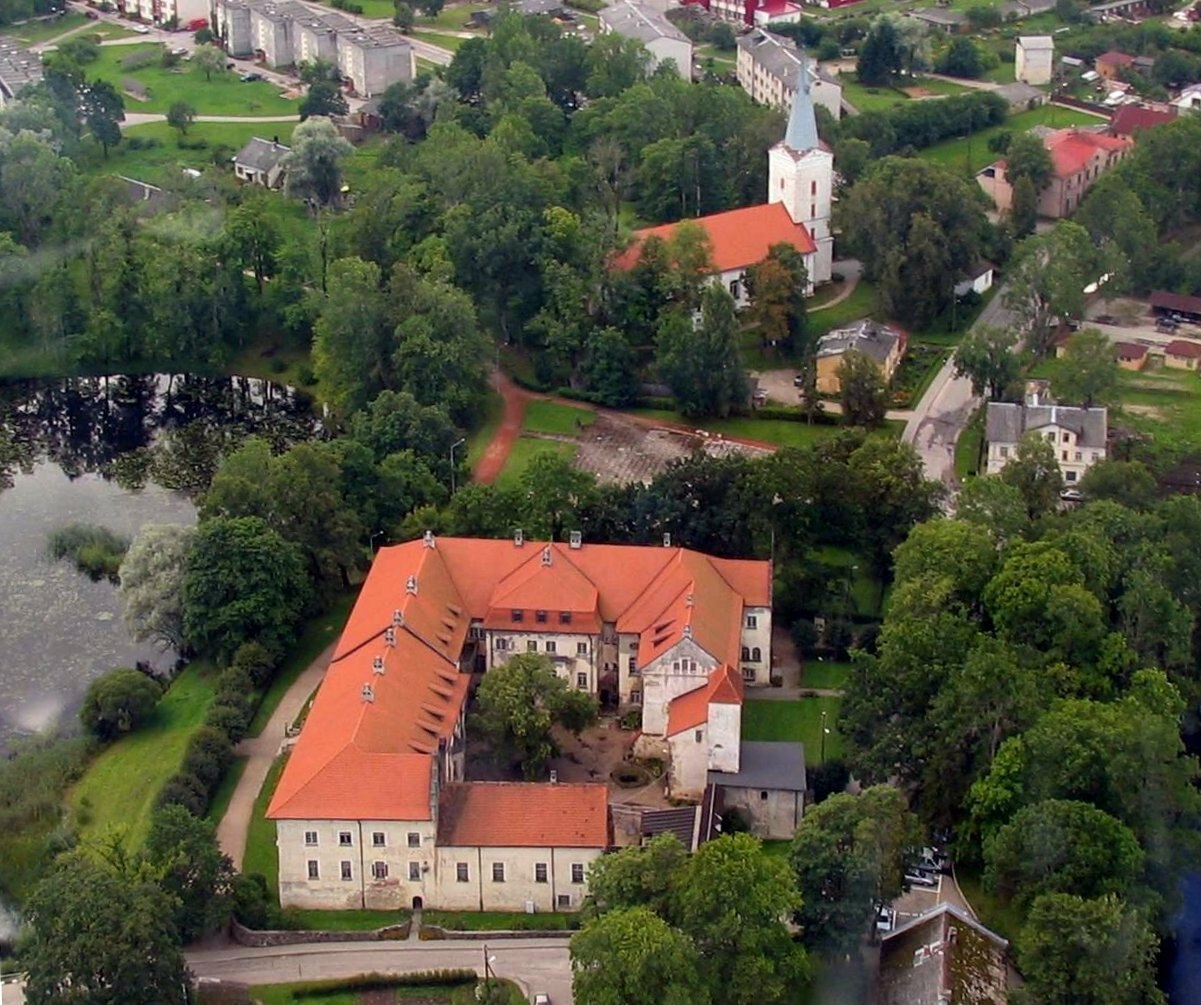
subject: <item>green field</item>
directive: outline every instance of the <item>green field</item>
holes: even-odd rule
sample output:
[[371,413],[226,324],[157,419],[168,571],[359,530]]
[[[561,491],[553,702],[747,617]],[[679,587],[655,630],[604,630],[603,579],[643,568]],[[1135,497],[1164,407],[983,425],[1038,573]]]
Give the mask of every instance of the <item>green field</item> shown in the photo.
[[[188,140],[204,139],[208,145],[202,149],[182,149],[177,144],[177,133],[164,122],[133,126],[123,129],[123,143],[110,150],[106,160],[98,144],[90,144],[78,159],[82,173],[90,175],[122,175],[152,184],[176,186],[180,182],[184,168],[202,170],[214,168],[214,158],[222,158],[221,170],[229,170],[229,162],[235,152],[254,136],[277,137],[286,144],[296,124],[289,122],[265,123],[196,123],[189,129]],[[158,142],[148,149],[132,150],[126,141],[133,136]]]
[[1194,452],[1201,448],[1201,375],[1185,370],[1159,368],[1139,372],[1119,371],[1119,402],[1122,407],[1122,421],[1153,437],[1156,445],[1173,451]]
[[514,443],[508,459],[496,482],[497,486],[512,486],[518,483],[521,476],[536,456],[546,453],[558,454],[568,461],[573,459],[577,449],[576,444],[555,440],[550,440],[521,436]]
[[877,307],[877,292],[874,284],[861,279],[847,298],[828,307],[817,307],[810,309],[808,317],[809,331],[812,337],[819,337],[832,330],[873,314]]
[[0,29],[0,33],[28,45],[40,44],[88,24],[86,17],[81,13],[72,12],[59,17],[45,19],[29,20],[22,24],[7,25]]
[[595,413],[589,409],[543,400],[533,400],[527,404],[522,429],[526,432],[576,437],[582,429],[592,424],[596,419]]
[[466,465],[472,470],[495,435],[503,419],[504,405],[503,398],[494,389],[488,389],[483,422],[467,436]]
[[388,911],[358,910],[334,911],[306,910],[289,909],[288,918],[303,930],[316,931],[370,931],[386,927],[402,925],[411,920],[411,912],[406,910]]
[[838,78],[842,88],[842,97],[860,112],[886,110],[898,103],[910,100],[903,92],[892,88],[867,87],[859,83],[854,73],[841,73]]
[[1003,132],[1022,133],[1037,125],[1044,125],[1050,128],[1062,128],[1074,125],[1097,124],[1104,121],[1097,116],[1075,109],[1046,104],[1035,109],[1009,116],[1003,124],[979,131],[969,136],[945,141],[920,151],[919,157],[950,168],[966,170],[973,174],[997,160],[1000,155],[988,148],[989,140]]
[[208,664],[196,660],[178,676],[147,723],[133,734],[117,741],[97,756],[68,794],[68,801],[78,822],[81,840],[103,839],[111,833],[123,832],[128,851],[139,849],[146,836],[155,802],[162,785],[179,769],[188,741],[202,724],[213,697],[213,672]]
[[340,596],[328,611],[309,621],[300,637],[275,675],[249,727],[248,736],[256,736],[260,734],[287,691],[308,666],[318,657],[325,648],[337,640],[348,618],[357,596],[357,590]]
[[800,683],[802,688],[813,689],[840,689],[844,688],[852,668],[851,664],[812,658],[806,660],[802,667]]
[[453,931],[491,931],[522,930],[565,931],[571,929],[578,921],[578,914],[571,912],[547,912],[532,914],[521,912],[470,912],[424,911],[421,924],[439,927]]
[[[261,1005],[356,1005],[368,999],[357,992],[335,990],[341,985],[337,980],[324,982],[255,986],[250,988],[254,1001]],[[476,982],[449,987],[442,985],[417,985],[389,988],[385,998],[371,996],[370,1001],[417,1005],[471,1005],[475,1002]],[[494,984],[507,988],[509,1005],[519,1005],[527,1000],[516,986],[505,980],[494,979]],[[207,1005],[203,996],[199,1005]]]
[[836,729],[842,699],[831,697],[814,697],[795,700],[748,699],[743,705],[742,718],[742,739],[748,741],[799,741],[805,744],[806,763],[811,766],[821,763],[821,745],[822,712],[826,713],[825,725],[830,732],[825,739],[825,759],[834,759],[843,756],[844,740]]
[[[175,101],[185,101],[191,104],[199,115],[263,116],[296,114],[297,101],[280,97],[280,87],[265,81],[243,83],[234,71],[217,72],[207,82],[203,72],[184,62],[172,69],[165,69],[156,61],[143,68],[133,70],[125,69],[122,62],[137,54],[160,54],[164,48],[159,42],[143,45],[110,46],[102,49],[99,59],[87,67],[88,78],[106,79],[124,92],[124,79],[136,80],[147,92],[147,100],[140,100],[126,94],[126,112],[166,112]],[[271,129],[271,124],[259,125],[259,129]]]
[[490,5],[476,3],[466,4],[459,3],[446,5],[436,16],[432,17],[419,13],[415,20],[415,26],[419,29],[431,29],[437,31],[463,31],[472,30],[467,27],[467,19],[474,13],[490,9]]
[[415,30],[408,33],[410,37],[454,52],[467,40],[458,36],[427,31]]
[[257,873],[265,878],[270,898],[278,903],[278,878],[279,866],[275,824],[265,818],[266,811],[287,761],[286,753],[273,764],[256,799],[248,831],[241,872],[248,875]]

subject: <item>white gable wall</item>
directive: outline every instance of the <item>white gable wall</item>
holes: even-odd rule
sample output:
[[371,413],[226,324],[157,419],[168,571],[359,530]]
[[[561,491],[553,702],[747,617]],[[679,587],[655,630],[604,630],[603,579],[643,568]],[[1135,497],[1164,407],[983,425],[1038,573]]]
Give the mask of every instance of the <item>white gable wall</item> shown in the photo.
[[671,647],[642,671],[643,683],[643,700],[642,731],[652,735],[663,735],[667,729],[668,707],[671,700],[707,684],[709,673],[718,666],[716,659],[704,650],[693,638],[682,638],[676,645]]

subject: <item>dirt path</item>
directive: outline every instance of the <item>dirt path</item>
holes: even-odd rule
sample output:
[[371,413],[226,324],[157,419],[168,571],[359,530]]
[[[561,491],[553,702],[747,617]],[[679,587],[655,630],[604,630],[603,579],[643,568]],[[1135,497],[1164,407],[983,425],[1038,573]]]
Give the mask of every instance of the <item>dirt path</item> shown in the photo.
[[520,434],[527,403],[534,396],[513,383],[503,372],[495,372],[494,376],[504,404],[502,421],[496,433],[476,463],[473,475],[475,481],[482,484],[490,484],[495,481],[505,466],[514,443]]
[[249,759],[219,826],[217,836],[220,847],[231,859],[235,869],[241,869],[254,804],[285,738],[285,730],[295,719],[321,681],[334,652],[336,642],[325,649],[302,673],[287,691],[258,737],[247,738],[235,747],[235,755]]
[[846,259],[834,263],[834,271],[842,273],[845,277],[844,288],[832,299],[818,306],[808,308],[808,313],[813,314],[829,308],[844,301],[853,294],[858,285],[862,275],[862,266],[858,260]]

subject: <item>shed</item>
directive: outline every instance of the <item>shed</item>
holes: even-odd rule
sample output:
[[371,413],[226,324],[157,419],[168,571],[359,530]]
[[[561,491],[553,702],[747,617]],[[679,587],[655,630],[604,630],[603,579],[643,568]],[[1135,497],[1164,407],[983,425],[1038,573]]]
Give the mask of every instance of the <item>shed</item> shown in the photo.
[[282,162],[290,148],[280,143],[275,139],[269,140],[254,136],[235,156],[234,160],[235,176],[240,180],[270,188],[277,188],[282,184],[284,173]]

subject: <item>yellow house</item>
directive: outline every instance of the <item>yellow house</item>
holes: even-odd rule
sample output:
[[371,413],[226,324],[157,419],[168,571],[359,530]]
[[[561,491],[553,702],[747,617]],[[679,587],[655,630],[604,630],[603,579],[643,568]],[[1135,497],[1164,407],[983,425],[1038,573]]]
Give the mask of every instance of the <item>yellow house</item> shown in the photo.
[[907,338],[904,332],[864,319],[846,328],[834,330],[818,340],[816,355],[816,388],[819,394],[835,395],[840,393],[840,370],[845,353],[856,350],[876,363],[886,383],[890,381],[905,351]]
[[1198,361],[1201,357],[1201,343],[1189,340],[1175,339],[1167,344],[1164,348],[1164,361],[1166,367],[1172,368],[1198,370]]

